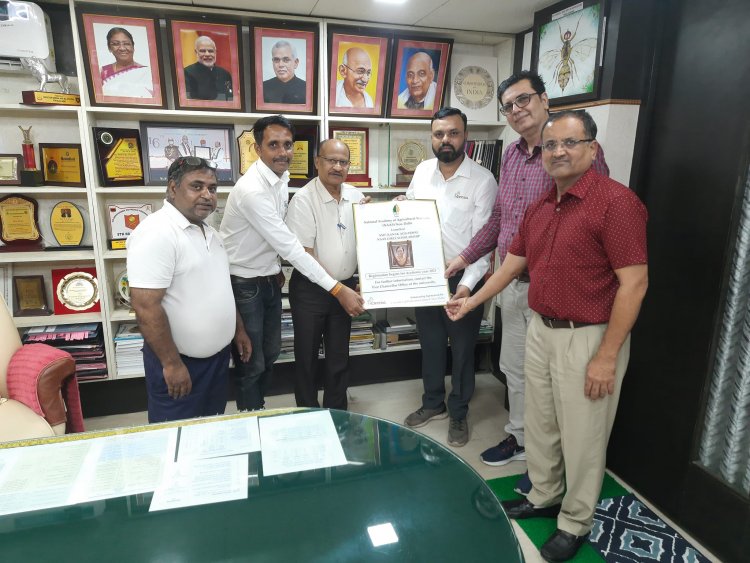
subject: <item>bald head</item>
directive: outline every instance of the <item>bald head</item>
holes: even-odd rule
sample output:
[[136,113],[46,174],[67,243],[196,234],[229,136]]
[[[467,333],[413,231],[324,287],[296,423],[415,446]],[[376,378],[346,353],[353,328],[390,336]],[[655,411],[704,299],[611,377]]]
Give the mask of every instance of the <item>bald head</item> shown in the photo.
[[315,162],[320,182],[333,194],[339,193],[341,185],[345,180],[348,173],[350,156],[349,147],[341,141],[336,139],[329,139],[324,141],[319,145],[318,152]]
[[345,52],[342,63],[339,67],[339,72],[343,79],[346,96],[353,101],[358,98],[362,98],[371,76],[372,69],[372,65],[369,54],[363,49],[358,47],[352,47]]
[[425,98],[434,79],[434,71],[432,59],[429,54],[422,52],[417,52],[411,56],[407,62],[406,75],[407,86],[409,91],[410,97],[417,102],[422,102]]

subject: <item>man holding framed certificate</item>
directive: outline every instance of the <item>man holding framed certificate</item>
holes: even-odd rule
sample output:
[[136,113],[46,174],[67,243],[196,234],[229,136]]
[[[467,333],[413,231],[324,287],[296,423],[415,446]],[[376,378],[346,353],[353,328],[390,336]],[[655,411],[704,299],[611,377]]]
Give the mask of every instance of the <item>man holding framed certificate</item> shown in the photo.
[[[422,162],[416,169],[406,195],[406,199],[426,199],[435,201],[439,212],[445,262],[453,260],[483,226],[489,217],[497,190],[497,185],[491,173],[465,155],[464,148],[467,136],[467,118],[459,109],[446,107],[435,113],[432,119],[432,149],[436,158]],[[469,430],[467,421],[468,405],[474,390],[474,350],[482,318],[482,309],[475,310],[457,323],[450,322],[442,306],[416,307],[415,312],[422,354],[422,374],[424,389],[422,406],[406,418],[405,424],[410,427],[421,427],[430,421],[450,415],[448,443],[454,446],[463,446],[469,441]],[[489,254],[449,278],[449,287],[455,298],[466,297],[482,286],[482,279],[489,267]],[[452,390],[445,405],[445,383],[447,348],[449,339],[452,353]],[[394,247],[394,260],[398,261],[397,251]]]

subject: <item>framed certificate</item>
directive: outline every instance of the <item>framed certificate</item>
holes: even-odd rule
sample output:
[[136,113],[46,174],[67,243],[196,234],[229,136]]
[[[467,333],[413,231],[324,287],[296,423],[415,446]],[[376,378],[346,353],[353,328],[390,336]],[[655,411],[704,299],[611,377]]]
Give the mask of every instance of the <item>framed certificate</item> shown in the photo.
[[440,223],[435,200],[402,200],[353,206],[360,285],[366,308],[437,306],[447,303],[449,296],[448,284],[443,275],[445,267]]
[[27,316],[48,315],[52,314],[48,305],[43,275],[32,275],[28,276],[13,276],[14,316]]
[[372,183],[369,173],[369,128],[348,127],[346,128],[340,127],[330,127],[330,138],[336,139],[341,141],[348,146],[350,153],[350,164],[346,182],[351,185],[361,187],[370,187]]
[[43,172],[45,185],[53,185],[79,187],[85,187],[85,181],[83,167],[81,144],[39,143],[41,167]]
[[75,268],[71,269],[52,269],[52,277],[54,294],[54,313],[58,315],[73,314],[83,312],[97,312],[101,310],[99,285],[95,268]]
[[144,185],[144,176],[141,152],[140,135],[138,129],[106,128],[93,128],[101,185],[106,186]]
[[0,185],[21,185],[21,171],[23,170],[22,155],[18,154],[0,154]]
[[153,210],[152,204],[127,203],[114,203],[109,205],[110,227],[110,232],[109,247],[114,250],[126,248],[125,244],[127,239],[132,232]]

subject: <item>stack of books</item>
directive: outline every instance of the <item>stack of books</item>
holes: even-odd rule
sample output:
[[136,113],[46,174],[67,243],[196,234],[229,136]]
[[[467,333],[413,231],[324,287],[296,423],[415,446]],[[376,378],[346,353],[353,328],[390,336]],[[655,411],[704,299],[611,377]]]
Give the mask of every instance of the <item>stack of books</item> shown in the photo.
[[293,359],[294,349],[294,336],[292,316],[290,311],[287,310],[282,312],[281,319],[281,349],[279,359]]
[[76,364],[76,376],[79,381],[99,379],[105,379],[108,377],[101,323],[92,323],[90,324],[76,324],[33,327],[26,330],[22,337],[22,342],[26,344],[37,343],[47,344],[68,352],[73,356]]
[[471,140],[466,143],[465,149],[467,156],[482,166],[488,169],[494,176],[497,181],[499,178],[500,164],[503,144],[502,140]]
[[354,351],[374,348],[373,347],[374,336],[371,316],[367,311],[352,319],[350,339],[349,345],[350,351]]
[[121,323],[114,338],[115,348],[115,358],[118,377],[129,377],[141,375],[145,373],[142,352],[144,341],[141,333],[136,323]]
[[373,326],[374,336],[373,348],[380,349],[394,348],[407,345],[418,343],[418,334],[416,324],[414,320],[408,317],[399,317],[397,316],[389,319],[377,321]]

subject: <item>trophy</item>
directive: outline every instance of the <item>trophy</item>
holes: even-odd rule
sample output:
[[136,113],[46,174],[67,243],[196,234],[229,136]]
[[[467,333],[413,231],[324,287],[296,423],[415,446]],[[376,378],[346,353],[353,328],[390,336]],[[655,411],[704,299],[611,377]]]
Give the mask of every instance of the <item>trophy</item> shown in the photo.
[[[39,90],[27,91],[22,91],[22,99],[24,104],[33,105],[63,105],[80,106],[80,96],[76,94],[71,94],[67,77],[63,73],[52,72],[47,68],[43,60],[37,57],[21,57],[20,61],[23,68],[32,74],[33,77],[40,81],[40,86]],[[47,84],[57,83],[62,91],[62,93],[46,92]]]
[[43,172],[37,168],[33,143],[30,136],[31,126],[25,129],[19,125],[19,129],[21,130],[23,135],[22,150],[24,164],[24,168],[21,172],[21,184],[24,186],[42,186],[44,182]]

